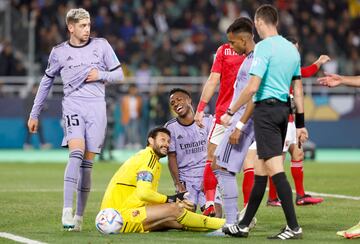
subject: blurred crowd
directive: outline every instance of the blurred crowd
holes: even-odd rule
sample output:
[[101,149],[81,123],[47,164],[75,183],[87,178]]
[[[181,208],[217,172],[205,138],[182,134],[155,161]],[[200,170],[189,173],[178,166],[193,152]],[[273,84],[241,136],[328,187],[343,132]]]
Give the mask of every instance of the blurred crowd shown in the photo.
[[[232,0],[106,0],[0,0],[0,31],[4,29],[4,12],[8,11],[5,2],[11,2],[11,42],[0,35],[0,76],[22,76],[28,74],[28,67],[34,67],[33,63],[26,62],[28,56],[29,24],[31,19],[35,20],[35,58],[38,75],[43,75],[51,48],[67,39],[67,32],[64,19],[69,8],[83,7],[90,12],[92,19],[92,36],[105,37],[111,44],[121,62],[126,76],[132,76],[137,85],[108,87],[107,91],[108,117],[108,132],[104,150],[109,150],[109,159],[113,158],[111,152],[115,144],[121,147],[140,148],[141,138],[145,137],[148,127],[164,124],[171,116],[168,103],[167,88],[162,84],[152,86],[152,76],[208,76],[217,47],[226,41],[226,28],[239,16],[254,18],[255,9],[262,3],[270,3],[277,6],[280,16],[279,31],[284,36],[291,36],[299,39],[302,65],[308,65],[315,61],[320,54],[328,54],[332,61],[324,65],[323,69],[328,72],[352,75],[360,74],[360,0],[338,0],[334,1],[316,0],[278,0],[268,1]],[[198,101],[201,87],[191,86],[194,104]],[[148,93],[143,93],[145,87],[153,87]],[[30,108],[26,108],[25,115],[26,120]],[[3,89],[0,80],[0,98]],[[29,145],[28,138],[23,146]],[[210,103],[210,111],[214,105]],[[258,35],[254,38],[259,41]],[[107,157],[102,154],[100,158]]]
[[[333,60],[323,68],[330,72],[338,72],[346,74],[360,74],[360,2],[356,0],[339,0],[335,1],[315,0],[284,0],[262,1],[240,0],[229,1],[215,0],[165,0],[161,1],[153,0],[11,0],[14,11],[18,11],[24,25],[32,10],[36,18],[36,61],[41,64],[41,72],[45,69],[49,53],[53,46],[67,39],[64,18],[68,9],[74,7],[82,7],[88,10],[92,17],[92,35],[107,38],[113,47],[127,74],[136,77],[136,81],[140,85],[148,83],[151,76],[208,76],[214,55],[218,46],[226,41],[225,31],[235,18],[242,16],[253,17],[256,8],[263,3],[271,3],[276,5],[279,10],[280,20],[279,29],[282,36],[293,36],[300,40],[302,60],[304,65],[310,64],[321,54],[328,54]],[[3,42],[0,45],[0,75],[16,75],[25,73],[24,68],[19,72],[13,63],[22,61],[11,54],[12,50],[11,43]]]

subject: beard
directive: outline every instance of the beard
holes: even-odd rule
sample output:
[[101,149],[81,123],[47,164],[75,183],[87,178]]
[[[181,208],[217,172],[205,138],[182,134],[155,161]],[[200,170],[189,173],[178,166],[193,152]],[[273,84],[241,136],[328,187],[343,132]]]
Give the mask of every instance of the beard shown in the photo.
[[165,148],[163,147],[161,147],[157,145],[155,145],[154,144],[153,149],[155,153],[159,158],[163,158],[163,157],[167,156],[168,150],[168,149],[167,147],[166,153],[162,153],[161,150]]

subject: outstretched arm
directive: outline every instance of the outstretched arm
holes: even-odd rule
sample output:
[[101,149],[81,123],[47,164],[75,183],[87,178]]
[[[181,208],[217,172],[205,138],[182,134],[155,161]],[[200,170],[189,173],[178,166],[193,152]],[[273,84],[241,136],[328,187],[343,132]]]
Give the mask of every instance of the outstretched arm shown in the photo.
[[326,55],[321,55],[313,64],[305,67],[301,67],[301,76],[305,78],[310,77],[316,74],[321,66],[327,62],[330,61],[330,57]]
[[360,87],[360,76],[346,76],[334,74],[331,74],[325,73],[326,76],[319,78],[318,79],[318,80],[322,85],[330,87],[335,87],[342,84],[343,85],[354,87]]

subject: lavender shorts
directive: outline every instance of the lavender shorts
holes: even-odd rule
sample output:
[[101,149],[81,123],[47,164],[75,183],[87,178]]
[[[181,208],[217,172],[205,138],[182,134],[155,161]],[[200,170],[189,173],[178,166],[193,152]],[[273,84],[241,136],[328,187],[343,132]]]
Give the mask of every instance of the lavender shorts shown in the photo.
[[65,97],[62,102],[63,112],[63,125],[64,135],[62,145],[64,147],[68,146],[68,141],[72,139],[85,139],[85,150],[94,153],[100,153],[105,136],[107,123],[106,108],[106,104],[103,97],[95,98],[66,97]]

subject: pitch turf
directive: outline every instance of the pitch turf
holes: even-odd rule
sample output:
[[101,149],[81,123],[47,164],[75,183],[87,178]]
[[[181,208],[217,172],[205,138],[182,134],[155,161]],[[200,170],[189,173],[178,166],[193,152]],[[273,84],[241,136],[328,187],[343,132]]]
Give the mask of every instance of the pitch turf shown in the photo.
[[[124,234],[109,236],[102,235],[95,229],[94,219],[98,211],[102,195],[109,180],[120,164],[112,163],[95,163],[93,177],[93,189],[91,193],[85,215],[85,225],[82,233],[62,232],[60,223],[62,204],[62,191],[64,164],[31,164],[13,163],[9,164],[3,163],[0,167],[0,232],[6,232],[43,242],[52,243],[167,243],[236,243],[240,242],[264,243],[267,236],[278,232],[285,222],[281,209],[265,207],[265,198],[257,213],[258,223],[256,228],[247,239],[241,239],[217,237],[208,237],[203,233],[173,231],[144,234]],[[360,220],[360,201],[327,197],[321,205],[296,207],[297,214],[304,231],[304,240],[300,241],[305,243],[329,243],[343,240],[335,235],[336,231],[353,226]],[[354,196],[360,196],[359,178],[360,164],[334,164],[305,162],[305,185],[307,191]],[[166,167],[164,164],[159,191],[165,193],[173,193],[173,183]],[[15,243],[9,240],[0,238],[0,243]],[[290,175],[288,174],[291,184],[293,183]]]

